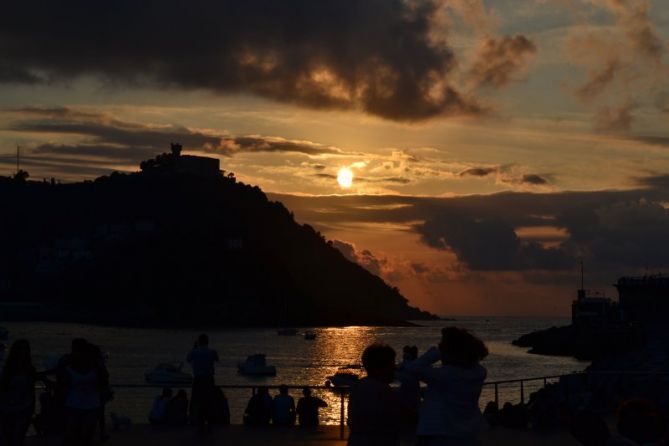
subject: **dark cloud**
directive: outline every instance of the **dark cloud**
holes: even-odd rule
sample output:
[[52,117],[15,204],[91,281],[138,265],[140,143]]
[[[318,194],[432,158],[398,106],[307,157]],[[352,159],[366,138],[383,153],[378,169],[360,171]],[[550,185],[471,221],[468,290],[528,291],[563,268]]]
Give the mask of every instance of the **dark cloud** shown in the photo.
[[364,250],[358,251],[353,244],[339,240],[333,240],[332,245],[336,248],[349,260],[360,265],[372,273],[378,276],[381,275],[382,270],[382,266],[386,263],[386,259],[378,259],[370,250]]
[[584,101],[590,101],[599,95],[615,78],[621,67],[619,61],[616,59],[612,59],[607,62],[605,66],[599,69],[596,69],[589,73],[589,78],[587,82],[577,89],[576,93],[579,98]]
[[[403,224],[419,235],[423,243],[436,249],[452,251],[469,270],[494,271],[569,271],[581,257],[601,276],[613,280],[620,273],[630,274],[644,268],[669,268],[669,212],[664,203],[669,202],[669,174],[637,179],[637,189],[610,191],[545,193],[506,192],[498,194],[444,198],[397,196],[297,197],[283,195],[274,197],[284,202],[302,220],[333,226],[354,222]],[[566,235],[558,239],[551,236],[520,239],[516,231],[520,228],[553,226]]]
[[628,37],[633,45],[634,49],[649,57],[659,63],[664,52],[664,45],[657,33],[649,16],[649,12],[650,2],[644,1],[609,0],[611,8],[618,14],[619,22],[625,30]]
[[616,107],[605,106],[600,109],[595,116],[595,128],[600,131],[611,132],[624,132],[630,129],[634,120],[633,112],[637,106],[629,101],[624,104]]
[[24,69],[15,67],[10,64],[4,64],[0,58],[0,84],[34,84],[40,82],[41,80],[38,76]]
[[669,92],[664,91],[660,93],[659,93],[655,99],[655,105],[660,112],[665,114],[669,114]]
[[469,176],[484,177],[497,172],[499,168],[495,167],[472,167],[474,168],[469,168],[463,171],[458,174],[460,176]]
[[459,260],[466,264],[468,268],[475,270],[508,270],[531,269],[563,269],[571,265],[570,259],[560,250],[549,248],[544,248],[536,242],[521,242],[512,226],[502,220],[495,219],[491,220],[479,219],[448,213],[430,216],[423,224],[415,226],[416,231],[420,234],[423,242],[432,247],[439,249],[450,249],[457,255]]
[[421,274],[426,273],[430,271],[430,268],[423,263],[421,262],[412,262],[410,265],[413,270],[416,274]]
[[[385,183],[406,184],[411,183],[411,179],[400,177],[365,177],[355,176],[354,182],[373,184],[374,183]],[[328,179],[337,179],[337,175],[333,174],[325,173],[317,173],[313,175],[316,177]]]
[[515,76],[524,69],[529,57],[536,53],[536,46],[531,40],[521,34],[513,36],[491,37],[484,40],[483,45],[470,71],[470,75],[475,85],[501,87],[515,80]]
[[25,150],[36,155],[50,154],[70,158],[77,157],[82,166],[91,160],[98,159],[107,159],[109,169],[115,169],[118,164],[135,165],[141,161],[152,157],[167,150],[171,142],[180,142],[185,149],[232,156],[238,153],[275,152],[300,153],[306,155],[335,154],[353,154],[339,149],[307,141],[288,140],[283,138],[254,135],[240,136],[198,130],[176,125],[167,125],[157,126],[123,121],[108,115],[61,107],[53,108],[27,108],[7,110],[1,112],[10,117],[10,124],[4,129],[34,135],[39,133],[50,134],[73,135],[83,137],[84,141],[74,144],[64,144],[44,143]]
[[548,183],[546,179],[539,175],[535,174],[526,174],[521,177],[520,181],[522,184],[537,185],[544,185]]
[[479,177],[487,177],[493,174],[502,173],[501,181],[511,184],[530,185],[534,185],[536,186],[548,184],[548,181],[542,176],[535,174],[524,174],[519,177],[509,172],[509,166],[504,167],[472,167],[460,172],[457,176],[464,177],[468,176]]
[[251,136],[238,136],[236,137],[225,137],[221,138],[221,144],[217,147],[213,146],[207,147],[216,151],[221,151],[229,155],[238,152],[287,152],[302,153],[308,155],[331,154],[340,154],[345,153],[341,150],[336,148],[324,146],[320,144],[304,141],[296,141],[275,137]]
[[[440,33],[438,15],[443,2],[439,0],[324,0],[315,2],[300,0],[195,1],[188,4],[174,0],[140,2],[121,0],[112,3],[86,2],[48,2],[27,0],[5,4],[0,19],[0,67],[15,67],[1,81],[52,82],[67,81],[82,76],[94,76],[114,85],[199,90],[203,89],[223,93],[248,93],[314,108],[358,109],[387,119],[411,121],[446,115],[476,114],[482,112],[482,107],[451,84],[451,73],[456,63],[453,50],[434,34]],[[490,84],[497,84],[508,75],[491,77]],[[508,72],[506,65],[496,62],[502,72]],[[517,38],[512,38],[511,47],[518,46]]]
[[630,140],[637,141],[652,145],[664,147],[669,147],[669,136],[663,136],[641,135],[636,135],[638,136],[633,136],[629,138]]
[[32,153],[34,157],[39,157],[45,154],[61,155],[53,160],[64,161],[73,159],[78,161],[86,157],[87,163],[94,162],[96,158],[105,160],[110,163],[138,164],[142,161],[156,156],[156,150],[152,148],[130,147],[121,147],[105,145],[74,144],[70,145],[66,144],[41,144],[32,149]]

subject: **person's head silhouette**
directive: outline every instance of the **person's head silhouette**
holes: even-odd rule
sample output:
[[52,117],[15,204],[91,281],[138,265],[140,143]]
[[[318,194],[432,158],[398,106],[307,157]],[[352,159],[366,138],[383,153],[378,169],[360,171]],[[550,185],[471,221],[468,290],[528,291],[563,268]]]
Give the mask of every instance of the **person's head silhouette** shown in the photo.
[[393,348],[385,344],[373,344],[365,349],[362,356],[362,363],[370,378],[389,383],[393,381],[395,368],[395,352]]

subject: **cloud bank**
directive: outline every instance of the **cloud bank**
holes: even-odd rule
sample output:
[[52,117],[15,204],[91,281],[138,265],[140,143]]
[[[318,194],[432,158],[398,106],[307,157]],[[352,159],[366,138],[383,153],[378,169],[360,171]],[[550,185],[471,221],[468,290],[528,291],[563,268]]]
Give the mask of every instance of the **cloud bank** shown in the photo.
[[[207,90],[218,93],[247,93],[311,108],[355,109],[390,120],[413,121],[448,115],[477,115],[485,109],[467,92],[455,85],[453,71],[457,64],[454,52],[445,39],[440,17],[445,9],[444,0],[324,0],[316,2],[297,0],[195,1],[187,4],[174,0],[141,2],[121,0],[110,3],[67,2],[63,3],[28,0],[5,4],[0,19],[0,83],[36,83],[67,82],[82,76],[93,76],[114,85],[155,87],[163,89]],[[483,56],[472,71],[481,83],[499,87],[509,80],[525,53],[533,51],[533,45],[523,36],[488,40]]]

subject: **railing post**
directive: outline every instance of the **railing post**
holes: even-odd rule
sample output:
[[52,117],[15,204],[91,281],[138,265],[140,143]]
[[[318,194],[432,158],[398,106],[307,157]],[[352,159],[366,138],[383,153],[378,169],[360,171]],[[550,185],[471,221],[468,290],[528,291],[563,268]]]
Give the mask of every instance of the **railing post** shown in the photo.
[[547,379],[545,376],[543,379],[543,387],[545,388],[547,385]]
[[499,400],[498,385],[496,382],[494,385],[494,397],[495,403],[498,409],[499,409]]
[[520,382],[520,399],[521,404],[524,404],[524,382],[522,379]]
[[342,389],[341,393],[340,402],[340,439],[344,441],[345,433],[345,393]]

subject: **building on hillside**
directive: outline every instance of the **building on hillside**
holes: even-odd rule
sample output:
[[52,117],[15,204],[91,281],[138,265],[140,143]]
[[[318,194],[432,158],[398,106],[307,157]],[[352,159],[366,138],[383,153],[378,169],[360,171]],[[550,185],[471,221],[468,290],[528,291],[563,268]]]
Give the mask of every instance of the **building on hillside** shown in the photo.
[[167,171],[176,173],[210,177],[221,175],[220,164],[220,160],[216,158],[206,157],[191,155],[182,155],[182,145],[177,143],[171,143],[171,153],[167,153],[160,155],[153,159],[143,161],[140,165],[141,171]]

